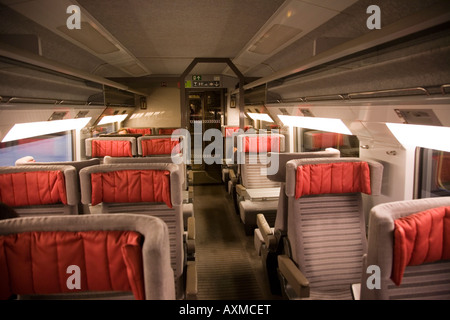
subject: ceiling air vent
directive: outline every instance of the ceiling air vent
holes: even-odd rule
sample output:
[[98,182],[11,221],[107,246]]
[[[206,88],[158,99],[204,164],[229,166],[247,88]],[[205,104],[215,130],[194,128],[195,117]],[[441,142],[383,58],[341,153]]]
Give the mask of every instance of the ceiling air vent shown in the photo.
[[443,126],[439,120],[435,114],[432,109],[395,109],[395,111],[399,117],[403,122],[409,124],[424,125]]
[[59,120],[63,120],[64,118],[68,113],[67,111],[64,111],[60,112],[53,112],[53,113],[48,120],[48,121]]

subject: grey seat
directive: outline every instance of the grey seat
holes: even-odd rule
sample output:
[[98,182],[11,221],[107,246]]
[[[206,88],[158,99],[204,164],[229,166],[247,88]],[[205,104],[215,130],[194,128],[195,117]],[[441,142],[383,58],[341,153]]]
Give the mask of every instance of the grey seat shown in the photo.
[[[106,164],[84,168],[80,172],[80,176],[83,204],[100,205],[102,213],[135,213],[155,216],[160,218],[168,225],[169,231],[172,266],[174,270],[177,298],[185,297],[189,299],[195,297],[196,291],[195,250],[195,232],[194,225],[189,218],[186,239],[184,238],[182,185],[183,179],[179,166],[174,164],[160,163],[124,163],[122,164]],[[185,288],[186,284],[190,285]]]
[[362,300],[427,299],[437,300],[439,299],[450,300],[450,294],[450,197],[439,197],[414,200],[399,201],[377,205],[371,210],[369,218],[368,241],[368,250],[363,260],[361,288],[360,292]]
[[102,158],[106,156],[117,157],[134,157],[138,155],[137,150],[137,141],[136,137],[130,137],[103,137],[89,138],[85,140],[86,156],[88,158]]
[[79,171],[84,168],[89,166],[96,165],[100,164],[100,159],[96,158],[86,160],[74,161],[47,162],[33,162],[27,161],[25,156],[24,158],[18,159],[15,164],[17,166],[26,165],[30,166],[61,165],[67,165],[72,166],[76,169],[77,173],[77,185],[79,196],[80,201],[78,205],[78,212],[81,214],[90,214],[89,206],[81,204],[81,194],[79,178]]
[[278,256],[278,266],[283,290],[289,298],[330,299],[334,300],[345,299],[352,299],[351,285],[361,279],[362,257],[367,248],[364,216],[361,193],[380,195],[383,166],[376,161],[362,161],[358,158],[305,159],[289,161],[286,166],[286,193],[288,197],[288,211],[287,236],[284,247],[285,254]]
[[[143,215],[117,214],[115,215],[87,215],[13,218],[0,221],[0,286],[0,295],[2,299],[7,299],[15,293],[19,299],[129,299],[170,300],[175,299],[175,290],[172,270],[170,262],[168,228],[161,219]],[[101,257],[109,257],[105,262]]]
[[189,185],[187,176],[188,174],[187,166],[184,160],[182,152],[186,152],[183,148],[187,147],[182,145],[186,142],[183,135],[174,134],[172,135],[142,136],[137,139],[137,144],[138,156],[150,159],[143,161],[151,162],[155,162],[162,160],[165,162],[172,163],[175,159],[177,163],[183,171],[182,173],[185,178],[183,185],[183,190],[187,190]]
[[242,134],[237,136],[237,144],[238,148],[237,157],[239,181],[235,187],[235,196],[236,206],[247,235],[253,235],[254,230],[257,226],[256,217],[258,213],[264,213],[267,218],[274,220],[278,204],[278,197],[280,185],[279,181],[273,181],[267,178],[267,172],[272,170],[271,164],[276,166],[278,160],[271,156],[285,151],[285,137],[281,134]]
[[245,132],[238,127],[240,126],[222,126],[223,146],[224,154],[222,168],[222,181],[224,182],[226,189],[230,193],[229,188],[232,188],[234,182],[229,183],[233,176],[233,175],[237,173],[237,163],[236,158],[234,155],[235,150],[237,147],[236,137]]
[[173,153],[176,154],[180,152],[181,148],[179,147],[180,143],[183,143],[183,135],[165,135],[143,136],[137,138],[137,145],[138,155],[143,157],[164,156],[169,156]]
[[267,219],[263,213],[258,213],[257,218],[257,223],[258,227],[254,231],[254,243],[257,254],[261,256],[262,264],[267,274],[271,288],[272,294],[281,294],[277,272],[277,257],[280,253],[282,243],[282,239],[286,234],[287,228],[288,200],[285,192],[286,170],[286,163],[291,160],[295,159],[316,158],[339,158],[340,154],[338,150],[329,148],[325,151],[292,153],[280,153],[274,157],[279,160],[279,167],[277,172],[267,175],[268,179],[275,181],[280,183],[280,190],[278,198],[278,204],[275,219]]
[[137,163],[173,163],[174,160],[177,163],[181,171],[182,177],[184,179],[183,184],[183,218],[185,230],[187,229],[188,221],[189,217],[194,217],[194,207],[191,199],[189,187],[189,183],[187,181],[186,169],[186,165],[182,161],[182,157],[179,153],[178,155],[164,155],[148,157],[126,158],[122,158],[106,156],[103,162],[105,164],[114,164]]

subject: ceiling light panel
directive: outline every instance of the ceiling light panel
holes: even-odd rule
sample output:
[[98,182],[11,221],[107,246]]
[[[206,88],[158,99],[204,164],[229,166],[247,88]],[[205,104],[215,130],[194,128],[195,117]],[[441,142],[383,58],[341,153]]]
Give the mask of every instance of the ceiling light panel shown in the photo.
[[63,33],[67,36],[80,43],[84,45],[97,54],[103,55],[104,54],[108,54],[119,51],[119,48],[110,41],[95,29],[90,23],[86,22],[81,22],[81,29],[68,29],[67,26],[61,26],[57,27],[57,30]]
[[[332,0],[319,0],[309,1],[287,0],[249,42],[239,54],[233,60],[234,65],[244,65],[249,67],[248,71],[261,63],[326,22],[344,10],[351,5],[357,2],[357,0],[342,0],[338,1]],[[231,74],[231,70],[227,69],[225,74]]]
[[103,116],[98,125],[103,125],[117,122],[119,123],[125,120],[128,115],[129,114],[125,114],[123,115]]
[[[106,62],[120,69],[126,73],[133,76],[141,76],[150,74],[149,70],[132,54],[92,16],[74,0],[33,0],[29,1],[12,1],[8,3],[9,7],[60,36],[87,51]],[[71,15],[66,12],[68,7],[72,5],[76,5],[80,7],[81,29],[69,29],[67,26],[67,21]],[[129,68],[134,65],[138,67]]]

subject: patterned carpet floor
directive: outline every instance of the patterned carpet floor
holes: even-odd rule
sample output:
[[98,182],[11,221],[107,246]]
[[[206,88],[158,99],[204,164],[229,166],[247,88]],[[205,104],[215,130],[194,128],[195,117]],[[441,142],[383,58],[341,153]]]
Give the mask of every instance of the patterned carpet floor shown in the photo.
[[231,197],[227,193],[223,184],[213,185],[195,185],[194,190],[194,203],[196,223],[196,256],[198,276],[198,300],[264,300],[273,299],[267,286],[260,259],[256,254],[253,244],[253,236],[245,236],[244,227],[234,209]]

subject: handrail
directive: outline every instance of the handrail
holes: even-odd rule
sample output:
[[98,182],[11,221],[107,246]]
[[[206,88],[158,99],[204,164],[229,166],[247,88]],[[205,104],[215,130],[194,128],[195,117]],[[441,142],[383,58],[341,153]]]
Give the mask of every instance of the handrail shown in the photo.
[[39,98],[21,97],[10,97],[7,102],[8,103],[12,103],[16,101],[17,100],[19,100],[19,102],[26,102],[45,103],[49,103],[58,104],[58,101],[60,100],[55,99],[43,98]]
[[0,104],[1,102],[8,103],[32,103],[45,104],[66,105],[70,104],[83,105],[89,105],[93,104],[93,102],[77,100],[71,100],[57,99],[49,98],[27,97],[9,97],[8,99],[4,99],[4,98],[0,96]]
[[345,100],[345,99],[344,95],[340,94],[335,94],[337,95],[327,95],[315,96],[303,97],[303,99],[301,99],[305,102],[313,101],[330,100],[334,100],[332,99],[326,99],[328,98],[332,98],[337,97],[341,99],[341,100]]
[[[420,87],[415,87],[411,88],[389,89],[380,90],[360,92],[344,94],[326,95],[313,96],[305,97],[301,97],[286,99],[279,99],[275,102],[279,103],[300,102],[304,103],[309,102],[316,101],[333,100],[330,98],[336,97],[343,101],[348,100],[355,99],[359,96],[369,96],[378,94],[395,93],[421,92],[430,97],[430,92],[426,88]],[[445,88],[450,86],[450,85],[441,85],[441,91],[445,94]]]
[[365,96],[370,95],[380,94],[387,93],[399,93],[403,92],[420,91],[425,92],[425,94],[429,96],[431,94],[425,88],[421,87],[416,87],[412,88],[394,89],[379,90],[375,91],[367,91],[365,92],[351,93],[346,96],[350,99],[354,98],[354,96],[363,95]]
[[442,94],[446,95],[444,94],[446,94],[445,88],[449,88],[450,86],[450,84],[445,84],[440,87],[441,89]]

